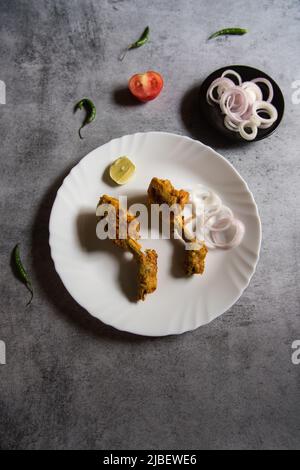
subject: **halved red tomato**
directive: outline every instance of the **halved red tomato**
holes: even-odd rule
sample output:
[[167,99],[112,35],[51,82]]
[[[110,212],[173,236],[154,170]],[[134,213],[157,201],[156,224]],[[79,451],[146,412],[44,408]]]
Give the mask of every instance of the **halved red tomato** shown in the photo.
[[153,71],[149,71],[142,74],[136,74],[131,77],[129,81],[129,88],[132,94],[139,100],[144,102],[149,101],[154,99],[158,96],[161,91],[163,87],[163,80],[162,76],[158,73]]

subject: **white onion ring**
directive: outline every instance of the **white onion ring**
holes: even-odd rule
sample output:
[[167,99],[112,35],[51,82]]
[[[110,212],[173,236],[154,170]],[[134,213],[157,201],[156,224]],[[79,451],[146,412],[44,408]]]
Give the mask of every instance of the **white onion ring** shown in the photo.
[[248,120],[250,121],[256,126],[258,127],[261,126],[261,120],[259,116],[252,115],[250,119]]
[[[274,93],[272,85],[270,81],[264,78],[257,78],[250,81],[243,82],[239,74],[233,70],[227,70],[222,73],[222,76],[213,81],[207,91],[206,99],[210,105],[218,104],[224,117],[224,126],[232,132],[239,132],[242,138],[249,141],[254,140],[258,133],[258,129],[268,129],[278,118],[278,113],[275,107],[271,103]],[[262,89],[256,83],[263,83],[268,87],[269,93],[267,100],[264,100]],[[233,76],[238,80],[238,86],[231,79],[227,78],[227,74]],[[258,113],[261,111],[267,113],[270,117],[263,117]],[[251,133],[245,131],[248,127],[251,131]]]
[[[271,103],[264,101],[257,101],[253,106],[253,114],[259,118],[262,124],[272,124],[276,121],[278,117],[278,113],[276,109]],[[264,111],[269,114],[270,118],[265,118],[261,117],[258,113],[259,109],[260,110]]]
[[227,242],[222,242],[218,241],[218,237],[220,232],[212,231],[211,232],[211,240],[214,246],[219,248],[228,249],[239,245],[241,242],[245,233],[245,227],[243,223],[239,220],[238,219],[234,219],[232,226],[234,227],[235,231],[235,232],[231,240]]
[[251,81],[247,81],[242,83],[241,87],[245,90],[249,97],[249,104],[253,104],[256,100],[262,101],[263,99],[262,91],[261,90],[257,84]]
[[[224,92],[220,100],[220,106],[222,113],[229,116],[234,123],[238,123],[244,121],[241,117],[241,115],[247,110],[248,106],[247,96],[245,92],[245,91],[240,88],[235,88],[232,90],[228,90]],[[230,102],[228,105],[228,99],[234,95],[238,95],[242,98],[242,102],[238,111],[233,112],[231,109]]]
[[236,113],[242,113],[244,109],[248,108],[247,107],[246,102],[247,104],[247,96],[243,93],[244,94],[237,92],[240,90],[236,87],[232,92],[227,101],[228,108],[233,112]]
[[234,132],[239,132],[239,127],[235,123],[231,121],[229,116],[227,114],[224,119],[224,124],[226,128]]
[[[208,230],[215,231],[223,231],[227,229],[231,225],[234,218],[233,212],[230,208],[226,206],[222,206],[219,212],[210,216],[205,219],[205,226]],[[225,222],[225,227],[224,224],[224,220]],[[211,220],[214,219],[213,221]]]
[[227,69],[229,70],[224,71],[221,76],[223,78],[227,76],[225,75],[229,75],[234,76],[238,79],[238,83],[240,87],[242,83],[242,81],[241,76],[236,72],[233,70]]
[[266,129],[270,127],[274,124],[275,121],[268,123],[263,123],[260,125],[260,129]]
[[[247,120],[249,121],[245,121],[240,124],[239,129],[240,134],[244,139],[249,141],[254,140],[257,135],[258,129],[257,125],[251,120]],[[245,131],[245,128],[250,128],[251,130],[251,134]]]
[[[213,102],[218,103],[224,91],[234,86],[234,82],[228,78],[224,78],[220,77],[220,78],[215,79],[211,84],[207,91],[207,96],[206,94],[207,99],[208,99]],[[213,92],[216,87],[217,87],[218,99],[213,96]]]
[[250,104],[248,108],[245,113],[241,115],[242,119],[245,120],[250,120],[251,116],[252,118],[253,112],[253,104]]
[[206,211],[213,209],[213,210],[220,209],[222,205],[222,202],[219,196],[215,193],[206,187],[200,184],[192,191],[192,201],[195,205],[200,204],[204,208],[205,206]]
[[273,99],[274,94],[273,87],[270,81],[264,78],[257,78],[252,80],[253,83],[265,83],[263,84],[267,85],[269,91],[269,95],[266,101],[270,103]]
[[228,217],[223,217],[225,218],[220,219],[211,226],[210,231],[213,232],[221,232],[226,230],[229,229],[233,222],[233,219]]
[[[240,244],[244,234],[243,225],[239,220],[235,218],[231,209],[227,206],[223,205],[221,198],[213,191],[202,185],[198,185],[191,193],[191,200],[195,207],[195,218],[192,223],[197,224],[193,231],[197,234],[197,238],[205,241],[206,245],[210,248],[217,248],[228,249]],[[227,242],[220,241],[221,234],[226,237],[234,230],[233,236]]]

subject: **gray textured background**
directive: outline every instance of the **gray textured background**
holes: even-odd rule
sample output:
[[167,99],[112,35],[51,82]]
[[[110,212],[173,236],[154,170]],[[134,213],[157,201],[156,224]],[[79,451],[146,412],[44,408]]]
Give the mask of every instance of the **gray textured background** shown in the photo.
[[[0,366],[0,447],[4,449],[76,448],[111,449],[157,448],[300,448],[300,367],[291,364],[291,342],[300,338],[299,317],[299,173],[299,129],[300,107],[291,103],[291,83],[300,77],[300,5],[298,0],[251,0],[200,0],[0,0],[0,79],[7,84],[7,105],[0,105],[1,168],[0,199],[1,234],[0,255],[1,304],[0,337],[7,345],[7,366]],[[250,286],[235,306],[212,324],[178,337],[150,339],[120,333],[91,318],[68,295],[54,271],[48,249],[48,218],[56,191],[69,169],[91,150],[114,137],[146,130],[165,130],[199,138],[223,153],[249,183],[259,206],[263,227],[263,241],[260,264]],[[286,113],[282,125],[271,138],[251,145],[231,147],[195,118],[193,104],[198,85],[213,70],[232,63],[242,63],[263,69],[277,80],[286,97]],[[123,90],[130,75],[148,69],[159,70],[165,78],[165,90],[159,99],[146,106],[136,106]],[[17,240],[21,242],[23,257],[33,280],[36,296],[30,309],[25,309],[26,291],[11,273],[10,252]],[[92,96],[98,107],[98,121],[86,129],[84,142],[78,139],[77,131],[81,116],[72,113],[74,103],[84,95]],[[141,50],[131,52],[122,64],[118,60],[120,49],[135,38],[148,23],[151,28],[151,42]],[[247,26],[251,31],[247,36],[221,39],[207,43],[207,35],[227,25]]]

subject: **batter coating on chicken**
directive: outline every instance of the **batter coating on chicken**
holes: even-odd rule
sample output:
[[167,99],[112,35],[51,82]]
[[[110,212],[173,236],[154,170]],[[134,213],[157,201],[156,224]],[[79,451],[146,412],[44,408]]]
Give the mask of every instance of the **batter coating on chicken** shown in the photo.
[[147,249],[145,253],[141,252],[136,256],[138,263],[139,268],[138,273],[138,299],[145,300],[145,296],[152,293],[156,290],[157,286],[157,254],[155,250]]
[[169,180],[165,180],[154,177],[151,182],[148,189],[148,194],[149,202],[155,204],[167,204],[169,207],[175,204],[179,204],[182,210],[189,199],[189,192],[182,190],[176,190],[173,186]]
[[[182,238],[186,245],[184,267],[187,275],[198,274],[203,274],[205,267],[205,260],[207,252],[207,248],[203,242],[198,241],[196,237],[189,233],[184,223],[184,217],[180,214],[177,215],[171,214],[171,221],[173,235],[177,229],[180,233]],[[159,179],[155,177],[151,181],[148,190],[148,198],[150,204],[166,204],[170,207],[175,204],[179,205],[181,210],[182,211],[189,200],[189,193],[184,190],[177,190],[173,187],[172,183],[168,180]]]
[[200,248],[198,248],[195,250],[184,250],[186,251],[185,258],[185,271],[187,275],[199,274],[203,274],[205,267],[205,260],[207,253],[207,247],[203,243]]
[[[114,208],[116,217],[116,238],[112,240],[114,244],[126,251],[130,251],[133,255],[138,267],[137,284],[137,300],[145,300],[146,295],[154,292],[157,287],[157,254],[155,250],[148,250],[142,251],[142,246],[137,240],[139,237],[139,224],[135,216],[134,216],[128,212],[124,213],[120,207],[118,199],[112,197],[104,194],[100,199],[98,206],[103,205],[107,205]],[[120,226],[120,216],[126,220],[127,224],[126,233],[127,231],[127,238],[119,238]],[[134,237],[129,231],[129,223],[133,229]],[[100,217],[102,219],[107,216],[105,215]]]

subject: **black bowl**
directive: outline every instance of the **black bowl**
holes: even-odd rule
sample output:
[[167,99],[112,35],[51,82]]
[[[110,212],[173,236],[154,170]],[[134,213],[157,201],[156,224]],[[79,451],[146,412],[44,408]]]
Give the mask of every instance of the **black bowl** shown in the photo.
[[[238,65],[231,65],[217,70],[208,76],[202,84],[200,90],[200,107],[202,112],[208,121],[208,122],[229,139],[241,142],[251,142],[261,140],[272,134],[279,125],[283,117],[284,111],[284,98],[280,88],[274,80],[265,73],[257,69],[248,66]],[[268,129],[258,129],[258,133],[255,139],[248,141],[242,138],[238,132],[231,131],[224,126],[224,118],[218,105],[217,104],[213,105],[208,104],[206,98],[207,91],[210,85],[215,79],[220,77],[224,71],[229,69],[236,71],[241,77],[243,81],[249,81],[255,78],[266,78],[271,82],[274,92],[272,103],[278,111],[278,119]],[[262,84],[260,84],[263,92],[268,89]]]

